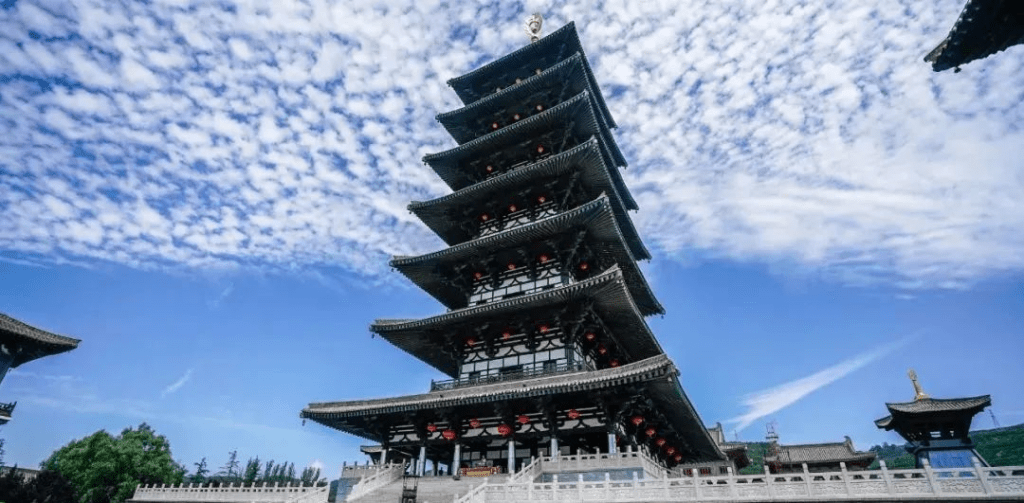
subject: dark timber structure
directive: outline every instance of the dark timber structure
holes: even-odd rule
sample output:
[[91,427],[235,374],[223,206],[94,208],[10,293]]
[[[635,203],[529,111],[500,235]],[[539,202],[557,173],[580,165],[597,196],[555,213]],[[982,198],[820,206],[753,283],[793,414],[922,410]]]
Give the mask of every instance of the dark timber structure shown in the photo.
[[960,66],[975,60],[984,58],[1018,44],[1024,44],[1024,3],[1020,0],[968,0],[958,19],[945,39],[924,57],[925,61],[932,63],[933,70],[937,72],[953,68],[958,72]]
[[[33,360],[71,350],[77,347],[79,340],[55,334],[36,328],[4,314],[0,312],[0,383],[6,375],[8,370]],[[5,424],[11,419],[16,403],[0,403],[0,424]]]
[[879,429],[894,430],[908,441],[907,450],[915,456],[916,467],[921,468],[926,462],[934,468],[971,467],[975,457],[983,466],[989,466],[975,449],[969,433],[973,417],[991,404],[990,395],[965,398],[945,399],[934,399],[925,394],[917,382],[916,375],[912,370],[910,375],[915,387],[916,397],[912,402],[885,403],[891,415],[874,421]]
[[639,450],[665,465],[727,459],[703,425],[677,379],[678,372],[646,324],[644,317],[664,312],[636,263],[650,257],[626,211],[638,208],[617,169],[627,165],[609,129],[615,127],[572,23],[491,63],[448,81],[466,106],[437,117],[459,146],[423,159],[454,190],[451,194],[408,207],[450,247],[421,256],[393,258],[392,265],[450,310],[443,314],[420,320],[378,320],[369,328],[391,343],[450,377],[432,384],[428,393],[385,399],[309,404],[300,417],[383,444],[380,461],[399,459],[416,460],[419,474],[428,460],[448,466],[452,473],[514,471],[536,456]]

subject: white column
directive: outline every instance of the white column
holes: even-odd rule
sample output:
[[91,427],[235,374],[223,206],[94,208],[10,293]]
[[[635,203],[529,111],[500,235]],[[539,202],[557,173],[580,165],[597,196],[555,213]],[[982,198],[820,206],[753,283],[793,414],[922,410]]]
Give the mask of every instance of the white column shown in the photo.
[[[383,467],[386,463],[387,455],[388,451],[387,447],[382,446],[382,447],[379,464]],[[369,460],[367,462],[369,465]]]
[[550,456],[556,459],[559,455],[559,449],[557,437],[552,435],[550,443]]
[[455,475],[459,473],[461,462],[461,444],[457,443],[455,445],[453,458],[451,472],[452,475]]
[[515,469],[515,446],[514,439],[510,438],[508,444],[508,473],[510,474],[514,473]]
[[420,449],[419,459],[417,469],[415,474],[422,477],[425,473],[426,451],[425,445],[422,445]]
[[608,433],[608,454],[615,454],[617,446],[616,445],[616,435],[613,433]]

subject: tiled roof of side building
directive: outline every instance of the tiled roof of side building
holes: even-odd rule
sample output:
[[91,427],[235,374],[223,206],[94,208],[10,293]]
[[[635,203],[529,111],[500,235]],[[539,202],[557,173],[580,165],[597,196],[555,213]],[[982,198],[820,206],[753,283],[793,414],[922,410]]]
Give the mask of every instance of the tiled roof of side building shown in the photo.
[[519,188],[546,178],[563,176],[568,173],[580,171],[580,185],[592,195],[607,193],[612,202],[617,221],[633,253],[638,259],[645,260],[650,258],[650,253],[643,244],[634,225],[627,213],[627,206],[622,197],[622,190],[625,186],[620,174],[615,168],[609,169],[605,164],[601,154],[599,141],[594,137],[568,150],[523,167],[515,169],[432,200],[409,203],[408,208],[450,246],[470,240],[474,236],[449,214],[461,207],[491,200],[496,194],[513,192]]
[[849,461],[867,461],[874,460],[877,455],[873,452],[863,452],[855,451],[851,442],[848,437],[846,442],[832,443],[785,445],[778,446],[779,454],[775,456],[764,456],[765,462],[798,463],[815,463]]
[[975,414],[991,404],[990,394],[981,396],[947,399],[923,398],[908,402],[885,403],[891,414],[875,421],[876,426],[880,428],[888,428],[893,424],[895,415],[905,416],[909,415],[938,413],[959,412]]
[[56,354],[74,349],[78,346],[80,340],[52,333],[35,327],[0,312],[0,344],[5,342],[9,343],[32,344],[36,346],[35,351],[23,352],[20,356],[16,356],[12,366],[16,367],[26,362],[42,356]]
[[630,288],[631,295],[644,315],[662,314],[665,310],[658,301],[639,268],[617,224],[609,197],[603,194],[597,199],[571,210],[530,223],[424,255],[413,257],[396,257],[390,263],[415,283],[451,309],[466,307],[467,298],[464,292],[450,283],[440,271],[445,269],[442,264],[452,265],[465,263],[474,257],[489,256],[512,247],[547,240],[555,240],[577,229],[586,229],[586,235],[584,239],[597,254],[619,265]]
[[[449,80],[448,83],[465,104],[470,104],[495,91],[485,87],[484,82],[491,80],[496,75],[518,67],[531,67],[539,61],[551,59],[548,68],[564,58],[578,53],[584,56],[583,60],[590,87],[596,91],[600,89],[587,61],[573,21],[548,35],[469,72]],[[595,92],[601,114],[605,116],[605,122],[612,127],[617,127],[600,92]],[[544,52],[555,58],[543,58]]]
[[942,71],[984,58],[1018,44],[1024,44],[1024,3],[1019,0],[969,0],[946,38],[924,57],[925,61],[932,63],[933,71]]

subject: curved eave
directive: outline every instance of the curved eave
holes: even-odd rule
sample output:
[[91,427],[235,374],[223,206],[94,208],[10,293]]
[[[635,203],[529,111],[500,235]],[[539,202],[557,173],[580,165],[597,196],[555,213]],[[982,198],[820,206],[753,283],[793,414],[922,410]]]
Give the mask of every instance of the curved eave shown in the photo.
[[1024,9],[1018,0],[969,0],[945,39],[926,55],[924,61],[932,63],[933,71],[938,72],[963,65],[978,59],[982,59],[1015,45],[1024,43]]
[[519,297],[466,308],[415,321],[399,320],[377,320],[369,329],[394,345],[453,378],[458,376],[458,361],[443,351],[444,341],[442,333],[449,332],[458,324],[490,322],[507,315],[514,315],[526,311],[543,310],[581,301],[588,298],[593,300],[595,309],[615,335],[623,334],[618,341],[634,359],[641,359],[663,353],[661,348],[629,293],[629,289],[622,271],[617,265],[592,278],[560,287]]
[[603,192],[609,195],[619,225],[634,255],[641,260],[650,259],[650,253],[643,244],[636,229],[628,215],[622,194],[635,205],[618,171],[607,167],[601,156],[599,141],[594,137],[585,143],[528,166],[517,169],[464,188],[442,197],[428,201],[411,203],[408,208],[449,245],[455,245],[472,238],[447,215],[454,208],[477,204],[488,199],[494,194],[513,190],[540,178],[560,175],[578,167],[582,172],[581,182],[589,188],[589,192],[595,196]]
[[25,349],[16,354],[11,366],[15,367],[38,358],[62,353],[77,348],[80,340],[56,334],[34,327],[0,312],[0,344],[18,345]]
[[[583,55],[584,68],[592,89],[599,90],[592,70],[587,60],[573,22],[570,22],[552,33],[532,43],[467,73],[449,80],[448,84],[465,104],[469,104],[482,98],[485,94],[479,83],[491,75],[501,72],[505,68],[512,67],[516,68],[529,67],[528,63],[536,60],[543,51],[555,51],[567,57],[576,53]],[[603,97],[600,92],[595,92],[600,112],[604,117],[604,122],[615,128],[616,124],[609,111]]]
[[[599,111],[600,105],[597,101],[598,91],[590,87],[585,68],[585,59],[581,53],[575,54],[538,75],[534,75],[520,82],[459,109],[440,114],[436,118],[460,145],[494,132],[479,125],[473,126],[471,119],[483,116],[505,121],[508,117],[496,117],[511,105],[523,103],[528,97],[542,90],[564,88],[561,95],[571,97],[586,92],[592,108]],[[596,117],[600,125],[601,135],[605,141],[617,166],[627,166],[626,160],[610,132],[610,127],[603,115],[598,113]]]
[[609,145],[613,140],[597,119],[589,100],[587,90],[578,94],[547,110],[448,150],[425,155],[422,159],[454,190],[458,190],[470,184],[464,173],[460,172],[459,163],[464,160],[472,158],[485,158],[491,152],[558,128],[573,127],[578,135],[582,137],[595,136],[599,138],[603,156],[610,168],[615,169],[615,158]]
[[474,256],[486,255],[518,245],[544,240],[583,227],[587,230],[586,240],[596,252],[606,256],[619,265],[622,269],[631,293],[643,315],[661,314],[665,311],[655,297],[629,249],[617,224],[609,197],[603,194],[595,200],[563,213],[521,226],[421,256],[396,258],[391,261],[391,265],[450,309],[464,308],[467,300],[464,293],[446,283],[444,277],[438,272],[439,266],[462,263]]
[[678,369],[671,377],[655,382],[650,385],[658,391],[649,395],[659,403],[660,408],[668,417],[677,433],[681,438],[690,440],[694,443],[688,446],[689,450],[702,461],[716,461],[725,460],[726,456],[713,439],[686,394],[678,379]]
[[992,404],[990,395],[982,395],[980,396],[951,399],[938,399],[928,398],[911,402],[885,403],[891,415],[875,420],[876,427],[888,430],[900,428],[904,421],[915,421],[921,418],[933,416],[973,416]]

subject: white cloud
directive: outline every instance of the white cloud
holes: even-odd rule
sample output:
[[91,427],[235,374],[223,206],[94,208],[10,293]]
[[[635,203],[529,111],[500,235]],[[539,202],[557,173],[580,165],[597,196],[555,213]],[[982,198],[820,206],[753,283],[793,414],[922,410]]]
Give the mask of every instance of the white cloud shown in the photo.
[[738,417],[728,420],[729,423],[737,423],[736,430],[742,430],[757,420],[791,405],[811,393],[828,385],[873,362],[910,342],[914,337],[908,337],[894,343],[888,344],[871,351],[858,355],[808,376],[785,383],[772,388],[756,392],[744,398],[741,402],[748,410]]
[[166,387],[161,393],[161,397],[164,397],[170,394],[175,392],[179,389],[190,380],[192,375],[193,369],[188,369],[184,374],[184,375],[177,380]]
[[[1,78],[8,82],[0,109],[0,173],[0,210],[0,249],[36,263],[114,261],[141,268],[265,267],[311,271],[338,268],[375,281],[387,276],[386,255],[423,253],[441,244],[404,209],[407,202],[443,195],[447,190],[419,158],[454,145],[432,117],[459,104],[445,80],[523,45],[522,18],[536,9],[546,14],[548,31],[573,19],[620,129],[615,134],[632,166],[624,174],[642,209],[634,217],[651,248],[673,258],[714,258],[798,266],[845,282],[894,284],[908,288],[961,287],[1002,272],[1024,270],[1024,205],[1020,205],[1024,110],[1017,105],[1024,80],[1024,52],[1018,47],[966,66],[961,74],[933,74],[920,57],[943,37],[958,15],[958,5],[913,4],[894,8],[888,3],[806,4],[790,0],[755,3],[725,0],[696,9],[619,2],[551,7],[534,2],[523,11],[501,2],[453,7],[437,2],[310,2],[209,5],[187,10],[161,3],[115,4],[94,0],[40,8],[21,1],[0,24]],[[77,37],[31,39],[28,30],[50,35],[77,33]],[[58,192],[55,179],[69,183]]]

